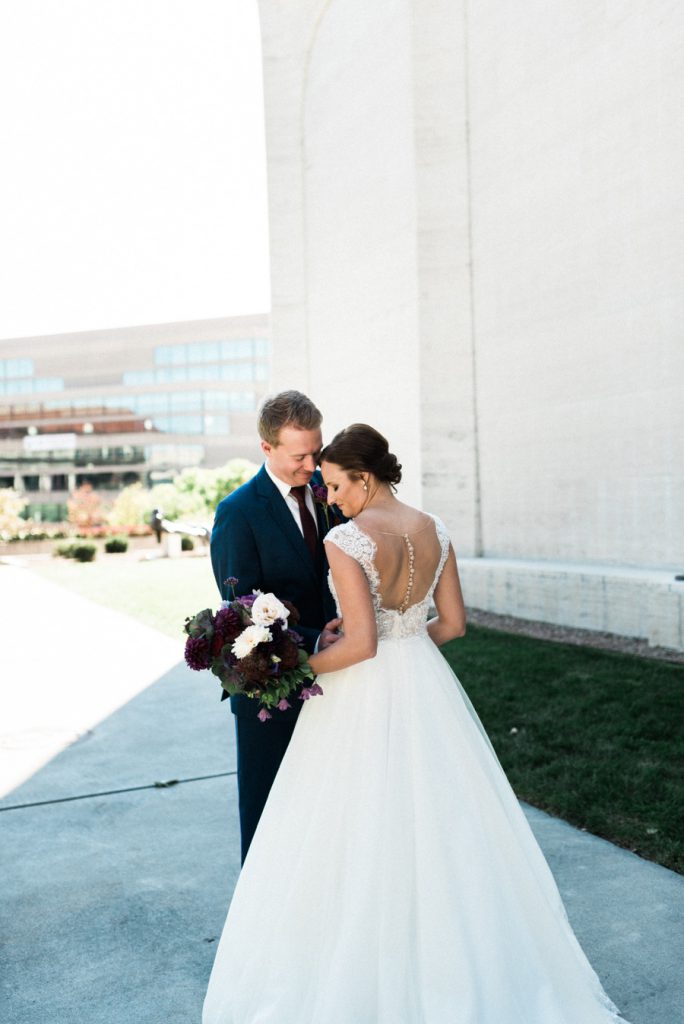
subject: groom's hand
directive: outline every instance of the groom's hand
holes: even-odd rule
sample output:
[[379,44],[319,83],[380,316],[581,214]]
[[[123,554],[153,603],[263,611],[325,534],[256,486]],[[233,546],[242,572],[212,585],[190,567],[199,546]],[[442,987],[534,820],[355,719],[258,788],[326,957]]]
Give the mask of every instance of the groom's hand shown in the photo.
[[340,618],[336,618],[326,623],[319,637],[317,647],[319,651],[323,650],[333,644],[340,639],[341,634],[337,631],[344,621]]

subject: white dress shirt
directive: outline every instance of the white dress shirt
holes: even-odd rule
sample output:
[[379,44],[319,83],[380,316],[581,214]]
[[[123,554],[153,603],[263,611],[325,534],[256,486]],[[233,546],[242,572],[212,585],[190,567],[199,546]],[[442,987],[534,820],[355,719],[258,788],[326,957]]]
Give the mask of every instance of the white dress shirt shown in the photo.
[[[290,493],[291,485],[279,479],[273,472],[267,460],[264,465],[267,473],[274,484],[282,495],[303,537],[304,535],[298,502],[295,496]],[[305,494],[305,499],[307,507],[311,513],[318,533],[318,523],[313,495],[310,485],[306,485]]]

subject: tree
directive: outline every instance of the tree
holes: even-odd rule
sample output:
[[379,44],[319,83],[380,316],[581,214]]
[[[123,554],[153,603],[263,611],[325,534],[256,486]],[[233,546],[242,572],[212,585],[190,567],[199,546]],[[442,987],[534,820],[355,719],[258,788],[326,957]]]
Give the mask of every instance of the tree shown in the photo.
[[12,488],[2,488],[0,492],[0,536],[6,539],[16,535],[19,530],[26,527],[26,521],[20,517],[26,505],[25,500]]
[[254,463],[246,459],[234,458],[221,467],[213,471],[215,475],[214,482],[214,491],[209,500],[209,507],[213,513],[221,500],[255,475],[259,467]]
[[67,501],[68,515],[68,521],[80,531],[87,531],[102,526],[104,521],[104,512],[100,495],[94,490],[91,484],[85,483],[75,490]]
[[152,498],[149,490],[145,489],[141,482],[136,482],[123,489],[114,501],[112,508],[107,516],[107,520],[110,525],[117,527],[130,527],[148,524],[150,513],[153,507]]

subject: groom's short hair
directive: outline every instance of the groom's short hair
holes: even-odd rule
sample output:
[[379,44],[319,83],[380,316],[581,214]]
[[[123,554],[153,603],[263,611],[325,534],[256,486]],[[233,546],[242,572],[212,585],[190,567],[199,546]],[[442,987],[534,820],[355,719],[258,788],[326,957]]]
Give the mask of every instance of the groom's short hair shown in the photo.
[[301,392],[294,390],[288,390],[266,398],[260,406],[258,416],[258,431],[261,438],[276,448],[279,443],[279,434],[281,429],[286,426],[292,426],[298,429],[311,430],[318,428],[322,422],[322,414],[310,399]]

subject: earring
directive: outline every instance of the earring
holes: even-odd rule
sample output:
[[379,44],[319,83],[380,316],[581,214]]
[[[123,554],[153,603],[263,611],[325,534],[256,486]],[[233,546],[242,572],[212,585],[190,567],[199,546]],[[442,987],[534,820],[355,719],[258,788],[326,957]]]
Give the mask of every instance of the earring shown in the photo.
[[364,491],[367,491],[368,489],[366,481],[364,479],[363,483],[363,487]]

